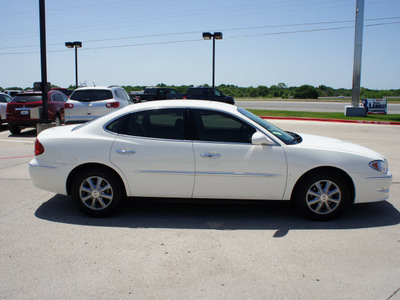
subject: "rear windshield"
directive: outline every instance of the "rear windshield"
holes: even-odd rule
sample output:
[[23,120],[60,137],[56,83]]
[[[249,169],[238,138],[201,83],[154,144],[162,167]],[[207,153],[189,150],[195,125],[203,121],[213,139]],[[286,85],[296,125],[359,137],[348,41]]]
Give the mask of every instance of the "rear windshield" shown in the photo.
[[24,103],[41,102],[42,100],[42,95],[30,95],[18,94],[13,98],[12,102],[20,103]]
[[86,102],[91,102],[105,100],[114,98],[113,97],[112,92],[109,90],[82,90],[78,91],[74,91],[70,97],[71,100],[74,100]]

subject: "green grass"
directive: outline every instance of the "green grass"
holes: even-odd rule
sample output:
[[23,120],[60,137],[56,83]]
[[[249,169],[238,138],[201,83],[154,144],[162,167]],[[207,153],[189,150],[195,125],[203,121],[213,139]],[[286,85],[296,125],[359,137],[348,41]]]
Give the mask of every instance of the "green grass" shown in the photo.
[[253,113],[259,116],[282,117],[310,118],[330,119],[351,120],[359,120],[375,122],[373,121],[396,122],[400,122],[400,114],[375,115],[368,115],[365,117],[346,117],[343,113],[319,112],[311,112],[291,111],[269,110],[264,110],[248,109]]

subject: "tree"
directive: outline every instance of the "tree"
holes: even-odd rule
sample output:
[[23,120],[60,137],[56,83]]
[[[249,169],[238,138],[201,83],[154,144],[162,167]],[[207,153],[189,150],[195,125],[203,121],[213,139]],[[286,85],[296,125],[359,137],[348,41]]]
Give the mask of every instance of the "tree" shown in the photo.
[[299,99],[318,99],[318,93],[317,89],[312,86],[308,85],[302,85],[295,90],[294,94],[294,98]]
[[277,86],[281,89],[286,89],[287,87],[287,85],[286,84],[281,82],[280,84],[279,82]]

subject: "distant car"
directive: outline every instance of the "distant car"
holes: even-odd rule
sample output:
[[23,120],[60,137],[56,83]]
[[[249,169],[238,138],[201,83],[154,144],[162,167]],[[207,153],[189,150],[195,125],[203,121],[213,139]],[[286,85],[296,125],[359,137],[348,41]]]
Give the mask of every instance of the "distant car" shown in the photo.
[[116,86],[112,86],[108,87],[85,87],[74,90],[69,99],[65,104],[65,108],[66,124],[83,123],[98,117],[104,115],[131,104],[130,97],[122,87]]
[[24,91],[20,90],[6,90],[5,93],[12,97],[13,97],[17,94]]
[[193,87],[188,89],[186,93],[186,94],[182,96],[187,99],[194,99],[209,100],[227,103],[232,105],[235,104],[234,98],[229,96],[224,95],[222,92],[215,88],[205,87]]
[[0,128],[1,128],[3,123],[6,123],[6,113],[7,103],[11,102],[12,98],[12,97],[4,93],[1,93],[0,91]]
[[70,90],[66,88],[62,88],[56,87],[55,88],[51,88],[51,90],[57,90],[63,93],[68,97],[70,96],[73,91],[74,90]]
[[330,138],[286,132],[245,110],[232,105],[208,101],[184,100],[166,100],[134,104],[80,126],[64,126],[48,129],[40,133],[35,142],[35,158],[29,163],[29,172],[35,186],[53,192],[72,196],[75,203],[82,211],[92,216],[105,216],[111,213],[125,197],[155,197],[172,198],[266,200],[292,200],[301,212],[313,219],[326,220],[336,217],[351,203],[382,201],[388,198],[392,177],[385,158],[372,150],[347,142]]
[[[30,127],[35,127],[40,121],[40,117],[39,112],[42,107],[42,92],[32,92],[28,93],[18,93],[7,106],[6,119],[9,126],[9,129],[12,134],[19,134],[23,128]],[[61,92],[54,90],[48,91],[48,119],[53,122],[55,122],[57,126],[65,122],[64,107],[65,102],[69,99]],[[37,109],[37,114],[33,114],[33,109]]]
[[182,99],[183,95],[178,92],[174,89],[170,88],[154,87],[149,87],[144,90],[142,94],[137,94],[135,97],[135,102],[137,103],[147,101],[161,100],[172,99]]

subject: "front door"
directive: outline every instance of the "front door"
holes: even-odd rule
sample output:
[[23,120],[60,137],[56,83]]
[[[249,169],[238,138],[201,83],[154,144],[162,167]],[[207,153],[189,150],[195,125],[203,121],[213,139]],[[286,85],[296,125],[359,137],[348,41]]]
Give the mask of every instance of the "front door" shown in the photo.
[[265,199],[278,200],[282,199],[285,188],[287,175],[286,158],[284,151],[280,145],[255,145],[251,144],[251,138],[256,129],[250,125],[234,116],[225,113],[208,110],[197,109],[192,112],[198,135],[193,143],[195,159],[195,184],[193,197],[198,198],[254,199]]

